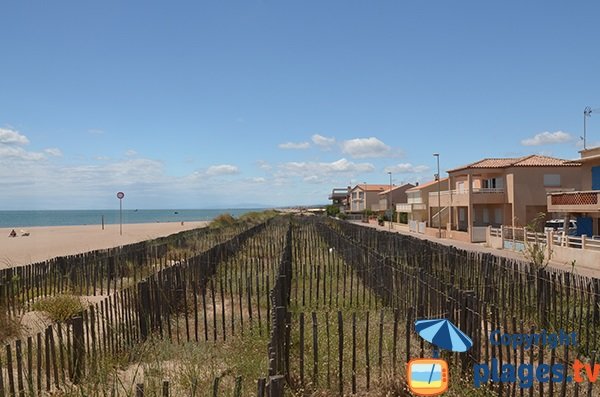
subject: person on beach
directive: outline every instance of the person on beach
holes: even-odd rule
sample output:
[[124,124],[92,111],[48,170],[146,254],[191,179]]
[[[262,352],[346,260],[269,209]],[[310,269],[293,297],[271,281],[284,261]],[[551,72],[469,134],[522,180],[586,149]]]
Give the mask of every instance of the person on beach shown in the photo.
[[13,228],[12,230],[9,234],[9,237],[17,237],[17,234],[15,230]]

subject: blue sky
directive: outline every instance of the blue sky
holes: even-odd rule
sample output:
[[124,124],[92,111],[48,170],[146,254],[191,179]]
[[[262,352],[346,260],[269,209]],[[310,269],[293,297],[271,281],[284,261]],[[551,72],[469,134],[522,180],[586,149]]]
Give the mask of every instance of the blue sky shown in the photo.
[[[584,106],[600,107],[600,3],[552,1],[504,2],[460,1],[258,1],[220,2],[99,1],[3,2],[0,6],[2,29],[0,37],[0,209],[63,209],[112,208],[117,204],[116,191],[125,191],[128,208],[205,208],[247,205],[285,205],[325,203],[331,188],[360,183],[388,183],[390,169],[395,183],[431,180],[435,171],[433,152],[439,152],[442,171],[486,157],[510,157],[539,153],[566,158],[578,158]],[[588,147],[600,142],[600,111],[588,120]]]

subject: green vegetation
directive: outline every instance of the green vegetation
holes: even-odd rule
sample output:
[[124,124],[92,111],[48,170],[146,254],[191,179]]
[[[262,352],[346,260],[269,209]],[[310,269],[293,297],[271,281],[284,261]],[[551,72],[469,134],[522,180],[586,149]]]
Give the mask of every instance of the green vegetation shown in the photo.
[[33,309],[36,310],[46,312],[53,321],[65,321],[74,317],[81,313],[85,309],[79,297],[72,295],[63,294],[44,298],[37,301],[33,304]]
[[335,217],[339,215],[340,214],[340,210],[339,206],[335,205],[327,205],[326,208],[326,213],[328,216]]
[[264,210],[266,211],[255,212],[249,212],[242,215],[238,218],[233,217],[230,213],[225,213],[221,214],[214,219],[210,224],[210,228],[216,228],[240,226],[245,226],[247,227],[259,224],[268,220],[280,214],[274,210]]
[[544,224],[546,218],[546,214],[540,211],[536,216],[526,227],[526,231],[534,234],[534,241],[529,241],[528,236],[524,236],[525,248],[524,254],[527,260],[531,263],[533,270],[537,272],[538,270],[547,268],[552,256],[552,250],[550,250],[546,256],[546,245],[544,240],[540,239],[537,233]]

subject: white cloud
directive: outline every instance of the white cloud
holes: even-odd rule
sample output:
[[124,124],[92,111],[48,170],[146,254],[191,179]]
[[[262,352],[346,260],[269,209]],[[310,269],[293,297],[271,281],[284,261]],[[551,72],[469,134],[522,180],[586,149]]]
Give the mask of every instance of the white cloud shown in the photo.
[[0,145],[0,158],[4,159],[23,160],[31,160],[35,161],[39,160],[43,160],[45,157],[43,153],[35,152],[31,152],[27,151],[20,147],[11,146],[7,145]]
[[48,149],[44,149],[44,152],[49,155],[52,156],[56,157],[60,157],[62,156],[62,152],[60,149],[56,148],[46,148]]
[[0,144],[10,144],[25,145],[29,143],[29,139],[25,136],[21,134],[17,131],[9,128],[0,128]]
[[367,138],[358,138],[345,141],[341,143],[342,152],[349,155],[354,158],[364,158],[387,157],[393,157],[398,154],[389,146],[380,140],[374,137]]
[[413,165],[410,163],[403,163],[385,168],[385,172],[391,172],[396,174],[399,173],[420,173],[428,171],[430,168],[425,165]]
[[318,183],[322,182],[321,178],[315,175],[311,175],[303,178],[303,181],[307,183]]
[[525,146],[536,146],[548,144],[552,144],[563,143],[571,141],[574,138],[568,133],[561,131],[550,132],[546,131],[541,133],[536,134],[534,137],[525,139],[521,141],[521,144]]
[[88,132],[89,134],[96,135],[100,135],[104,134],[104,131],[100,129],[89,129]]
[[316,145],[325,148],[327,148],[335,144],[335,138],[331,137],[331,138],[323,136],[318,134],[314,134],[311,138],[312,142]]
[[267,162],[263,160],[258,160],[256,163],[259,168],[265,171],[268,171],[272,169],[272,166]]
[[343,158],[341,159],[330,163],[320,162],[288,162],[280,165],[279,167],[281,171],[280,176],[296,176],[309,177],[321,175],[327,175],[345,173],[353,173],[372,172],[375,168],[371,163],[355,163]]
[[287,142],[285,143],[280,144],[277,146],[281,149],[297,149],[299,150],[303,149],[307,149],[311,146],[309,142],[301,142],[297,143],[293,142]]
[[130,157],[136,156],[138,154],[137,151],[133,150],[134,149],[130,149],[125,152],[125,156]]
[[214,165],[209,167],[206,171],[206,175],[211,176],[227,175],[231,175],[238,174],[239,170],[237,166],[232,165],[228,164],[223,164],[221,165]]
[[266,182],[266,178],[262,177],[254,177],[256,178],[252,178],[252,182],[257,183],[264,183]]

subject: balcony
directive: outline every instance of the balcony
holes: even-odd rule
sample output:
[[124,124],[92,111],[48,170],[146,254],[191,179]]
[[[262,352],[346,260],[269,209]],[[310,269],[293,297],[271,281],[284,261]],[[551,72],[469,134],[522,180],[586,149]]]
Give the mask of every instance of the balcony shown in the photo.
[[574,213],[579,213],[600,212],[600,191],[588,191],[568,192],[552,193],[547,196],[547,204],[549,212],[565,213],[569,212]]
[[399,212],[408,213],[412,213],[416,211],[423,211],[427,210],[427,208],[426,204],[422,203],[397,203],[396,206],[396,211]]
[[[468,189],[445,191],[440,192],[441,207],[458,206],[467,206],[470,204],[502,204],[506,202],[505,190],[502,188],[473,188],[471,191],[471,203],[469,203],[469,193]],[[438,192],[429,192],[429,204],[433,207],[439,207],[438,202]]]

